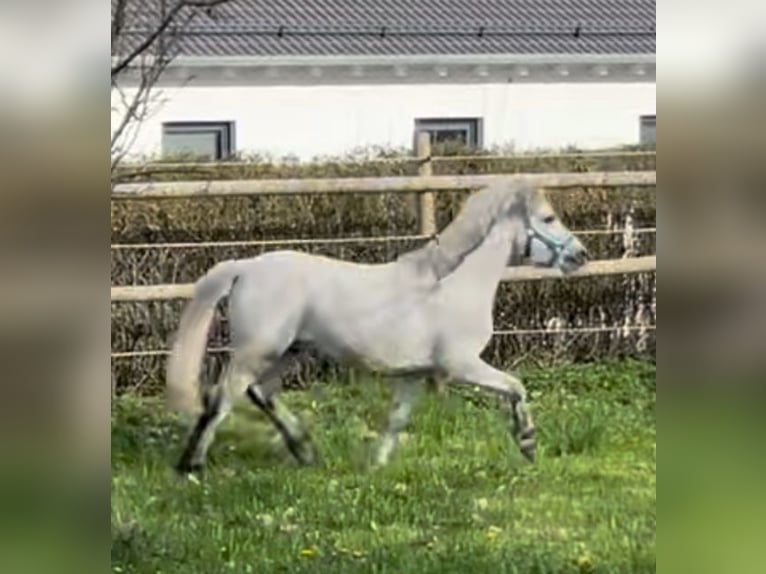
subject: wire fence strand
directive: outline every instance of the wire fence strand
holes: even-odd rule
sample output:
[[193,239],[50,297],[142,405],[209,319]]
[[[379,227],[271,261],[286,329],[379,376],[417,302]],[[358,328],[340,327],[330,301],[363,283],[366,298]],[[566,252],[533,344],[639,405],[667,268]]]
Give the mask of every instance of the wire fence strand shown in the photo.
[[335,238],[276,239],[262,240],[244,240],[201,242],[155,243],[131,244],[115,244],[111,246],[111,250],[142,249],[160,249],[164,248],[173,249],[219,247],[271,246],[276,245],[297,245],[332,244],[379,243],[418,240],[426,239],[430,237],[426,235],[397,235],[393,236],[379,236]]
[[[219,248],[232,247],[291,245],[317,245],[400,242],[430,239],[430,235],[414,235],[374,236],[363,237],[329,238],[281,239],[257,240],[241,240],[202,242],[139,243],[135,244],[111,244],[111,250],[166,249]],[[572,232],[577,236],[588,236],[621,235],[629,233],[635,235],[651,234],[656,233],[656,226],[629,230],[625,228],[617,229],[593,229]]]
[[[499,330],[493,331],[493,336],[517,336],[540,335],[587,334],[593,334],[611,332],[656,332],[656,325],[631,325],[629,326],[607,326],[554,329],[521,329]],[[112,352],[111,359],[123,359],[132,358],[166,356],[170,354],[170,349],[147,350]],[[209,354],[220,354],[233,351],[233,347],[213,347],[206,349]]]

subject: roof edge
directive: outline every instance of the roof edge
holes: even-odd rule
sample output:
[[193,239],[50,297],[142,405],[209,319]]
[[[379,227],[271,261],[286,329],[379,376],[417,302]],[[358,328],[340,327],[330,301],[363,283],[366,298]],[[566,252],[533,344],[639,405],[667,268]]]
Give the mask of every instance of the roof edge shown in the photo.
[[476,54],[444,55],[439,54],[409,55],[341,55],[297,56],[178,56],[171,61],[170,67],[290,67],[313,66],[375,66],[410,65],[525,65],[548,64],[656,64],[656,53],[646,54],[557,54]]

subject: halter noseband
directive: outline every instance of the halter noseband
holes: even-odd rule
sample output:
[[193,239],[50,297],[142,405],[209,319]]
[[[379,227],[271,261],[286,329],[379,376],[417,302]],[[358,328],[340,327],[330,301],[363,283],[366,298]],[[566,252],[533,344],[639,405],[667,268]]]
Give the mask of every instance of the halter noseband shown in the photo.
[[561,257],[564,251],[573,240],[574,236],[570,234],[564,241],[560,241],[548,235],[534,227],[530,221],[528,221],[527,230],[527,240],[525,250],[525,258],[531,257],[531,244],[533,239],[538,239],[551,250],[552,254],[548,264],[551,267],[557,266],[560,262]]

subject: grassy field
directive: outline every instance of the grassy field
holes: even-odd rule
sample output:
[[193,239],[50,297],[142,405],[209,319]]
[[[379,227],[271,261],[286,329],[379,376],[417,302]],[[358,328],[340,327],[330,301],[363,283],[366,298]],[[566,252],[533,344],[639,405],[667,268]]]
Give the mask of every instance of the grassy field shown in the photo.
[[308,391],[283,394],[286,403],[299,412],[310,428],[322,460],[313,468],[297,468],[262,416],[244,402],[224,424],[212,448],[209,469],[201,481],[181,481],[170,472],[186,428],[157,401],[122,398],[114,401],[112,419],[112,571],[128,573],[326,573],[365,572],[462,573],[555,573],[574,572],[635,573],[656,571],[656,366],[635,362],[525,370],[540,439],[537,464],[526,465],[510,440],[505,417],[484,394],[426,396],[417,409],[412,424],[389,468],[373,472],[365,466],[377,431],[383,427],[389,403],[387,386],[374,380],[347,384],[320,384]]

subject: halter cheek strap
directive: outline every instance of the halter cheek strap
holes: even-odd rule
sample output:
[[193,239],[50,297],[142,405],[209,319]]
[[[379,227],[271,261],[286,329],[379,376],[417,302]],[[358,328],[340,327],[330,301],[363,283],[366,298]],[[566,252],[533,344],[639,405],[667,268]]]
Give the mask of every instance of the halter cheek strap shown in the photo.
[[527,229],[527,239],[525,253],[525,257],[530,257],[531,253],[531,243],[533,239],[537,239],[547,246],[551,250],[552,254],[548,264],[551,267],[557,266],[560,262],[562,255],[567,247],[573,240],[574,236],[570,234],[564,241],[560,241],[552,237],[537,229],[529,221]]

